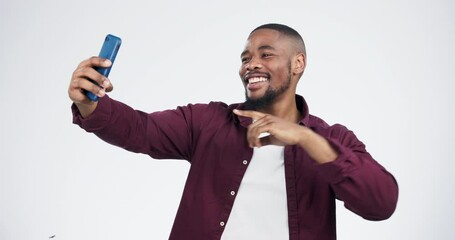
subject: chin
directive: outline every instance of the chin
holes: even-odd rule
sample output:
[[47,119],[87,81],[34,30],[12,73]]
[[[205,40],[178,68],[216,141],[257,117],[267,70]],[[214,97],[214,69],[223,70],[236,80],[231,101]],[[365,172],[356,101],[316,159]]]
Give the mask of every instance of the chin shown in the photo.
[[252,95],[247,95],[246,100],[254,100],[252,101],[256,100],[261,99],[262,96]]
[[256,100],[260,99],[264,97],[265,93],[253,92],[255,93],[247,92],[246,99],[249,100],[247,99],[252,100]]

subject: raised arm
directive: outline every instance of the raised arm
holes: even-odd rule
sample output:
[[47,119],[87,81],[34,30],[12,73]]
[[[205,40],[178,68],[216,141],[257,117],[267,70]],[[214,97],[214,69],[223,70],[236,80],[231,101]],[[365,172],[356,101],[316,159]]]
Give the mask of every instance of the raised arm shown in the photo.
[[[97,72],[94,67],[109,67],[112,63],[108,60],[97,57],[93,57],[81,62],[73,73],[68,91],[69,97],[73,102],[72,108],[73,116],[73,122],[88,132],[93,133],[103,140],[109,143],[133,152],[142,153],[147,154],[155,158],[185,159],[189,160],[191,156],[191,149],[193,129],[197,128],[197,121],[193,121],[193,110],[205,107],[191,105],[175,109],[152,113],[147,113],[136,110],[123,103],[112,99],[105,93],[112,90],[112,85],[109,79]],[[100,98],[97,102],[93,102],[85,95],[85,91],[90,91]],[[91,81],[94,81],[100,85],[98,86]]]

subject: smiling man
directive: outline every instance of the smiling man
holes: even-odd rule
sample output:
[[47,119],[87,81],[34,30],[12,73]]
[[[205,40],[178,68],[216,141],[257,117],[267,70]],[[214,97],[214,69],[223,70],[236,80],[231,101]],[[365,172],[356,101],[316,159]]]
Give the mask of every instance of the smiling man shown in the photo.
[[[244,84],[246,99],[244,103],[228,105],[220,102],[211,102],[207,104],[190,104],[176,109],[150,113],[138,111],[107,96],[104,92],[112,89],[110,81],[95,71],[93,67],[108,67],[111,62],[95,57],[83,61],[74,72],[69,89],[69,95],[73,103],[73,121],[87,131],[92,132],[107,142],[134,152],[147,154],[156,159],[183,159],[188,161],[191,165],[180,204],[169,239],[221,239],[225,240],[258,239],[312,239],[323,240],[336,239],[335,198],[342,200],[347,208],[365,219],[380,220],[389,218],[395,210],[398,197],[398,188],[394,177],[372,158],[361,141],[357,139],[353,132],[338,124],[330,126],[321,119],[310,114],[304,98],[296,94],[296,86],[305,69],[306,63],[305,45],[300,35],[290,27],[279,24],[265,24],[252,31],[241,54],[240,77]],[[84,94],[84,89],[96,93],[100,98],[99,102],[91,102]],[[98,82],[102,88],[91,83],[88,78]]]
[[[306,53],[303,40],[298,33],[291,29],[283,28],[278,29],[282,32],[276,31],[270,31],[266,27],[272,25],[266,25],[258,28],[253,31],[248,39],[245,49],[241,55],[242,64],[240,70],[240,76],[243,80],[246,91],[246,107],[257,109],[270,107],[276,98],[285,93],[288,97],[289,102],[294,103],[294,98],[296,87],[296,83],[303,73]],[[292,78],[295,78],[295,84],[291,84]],[[273,74],[273,81],[270,80]]]

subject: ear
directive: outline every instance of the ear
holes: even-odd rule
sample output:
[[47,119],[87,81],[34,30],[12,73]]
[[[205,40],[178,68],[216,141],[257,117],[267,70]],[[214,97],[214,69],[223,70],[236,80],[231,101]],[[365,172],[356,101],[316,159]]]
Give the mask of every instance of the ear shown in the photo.
[[298,53],[294,58],[294,67],[293,72],[295,75],[299,75],[303,74],[304,71],[306,66],[306,57],[304,53]]

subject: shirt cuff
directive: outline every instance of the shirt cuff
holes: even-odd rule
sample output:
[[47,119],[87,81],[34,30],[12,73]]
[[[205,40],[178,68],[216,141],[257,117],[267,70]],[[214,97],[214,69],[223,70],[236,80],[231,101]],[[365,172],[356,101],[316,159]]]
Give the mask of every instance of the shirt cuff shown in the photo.
[[85,118],[82,117],[77,106],[73,103],[71,107],[72,112],[73,116],[73,123],[79,126],[88,132],[94,132],[98,130],[103,129],[106,125],[106,124],[110,119],[111,115],[112,103],[111,105],[112,100],[106,94],[103,98],[99,98],[98,103],[96,108],[89,117]]

